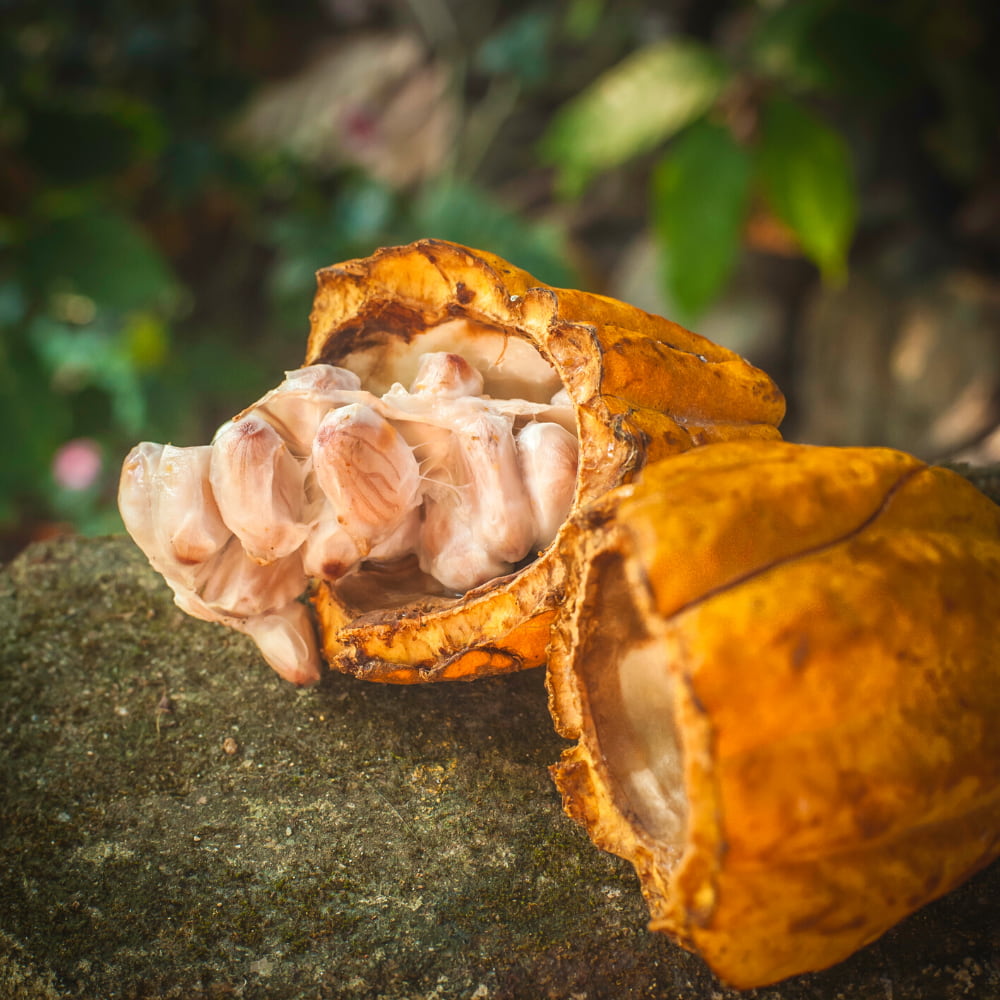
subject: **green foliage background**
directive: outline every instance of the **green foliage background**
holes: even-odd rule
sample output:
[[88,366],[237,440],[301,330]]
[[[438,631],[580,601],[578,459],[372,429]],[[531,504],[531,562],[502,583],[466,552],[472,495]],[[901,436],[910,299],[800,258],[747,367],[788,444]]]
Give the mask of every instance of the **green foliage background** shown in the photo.
[[[139,438],[197,444],[301,358],[316,268],[427,234],[489,248],[553,283],[600,285],[623,232],[650,229],[661,248],[663,286],[680,319],[691,324],[721,294],[747,242],[748,225],[763,214],[827,282],[843,281],[860,238],[886,221],[875,193],[894,170],[904,194],[889,211],[934,229],[996,158],[997,62],[992,54],[989,5],[969,0],[943,5],[915,0],[761,0],[757,2],[445,2],[357,0],[242,5],[144,0],[54,0],[44,5],[8,2],[0,6],[0,414],[6,433],[0,472],[0,525],[6,553],[55,521],[93,532],[117,529],[114,495],[120,458]],[[359,38],[411,37],[448,79],[441,98],[454,111],[433,168],[399,181],[350,156],[317,160],[288,144],[243,142],[235,125],[266,87],[297,74],[327,44],[348,48]],[[79,437],[95,441],[104,455],[104,472],[83,492],[60,488],[51,472],[58,448]],[[996,247],[959,247],[984,267],[996,266]],[[365,104],[359,128],[378,134],[380,105]],[[407,157],[407,143],[384,151],[385,160]]]

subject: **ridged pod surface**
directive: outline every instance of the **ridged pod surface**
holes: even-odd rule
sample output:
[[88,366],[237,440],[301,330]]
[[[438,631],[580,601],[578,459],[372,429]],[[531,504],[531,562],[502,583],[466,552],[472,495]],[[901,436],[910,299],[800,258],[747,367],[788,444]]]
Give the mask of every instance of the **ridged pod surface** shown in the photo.
[[[494,255],[438,240],[424,240],[320,270],[305,364],[329,363],[356,372],[370,391],[385,392],[393,382],[409,383],[424,351],[453,351],[486,371],[486,392],[542,401],[564,388],[573,408],[580,453],[574,509],[629,480],[647,463],[700,445],[737,438],[775,439],[784,410],[784,398],[769,377],[736,355],[667,320],[601,295],[549,287]],[[325,656],[332,667],[368,679],[400,683],[475,677],[543,664],[554,611],[563,596],[554,577],[558,539],[523,567],[460,596],[429,590],[425,581],[394,574],[365,573],[336,582],[318,581],[311,598],[319,619]]]
[[891,450],[822,448],[759,441],[713,445],[646,468],[638,482],[617,489],[575,516],[563,533],[568,601],[555,632],[548,676],[552,712],[560,733],[577,742],[552,770],[568,813],[583,824],[596,844],[631,861],[637,870],[655,929],[698,952],[722,980],[744,989],[836,963],[997,857],[1000,844],[1000,508],[955,474]]

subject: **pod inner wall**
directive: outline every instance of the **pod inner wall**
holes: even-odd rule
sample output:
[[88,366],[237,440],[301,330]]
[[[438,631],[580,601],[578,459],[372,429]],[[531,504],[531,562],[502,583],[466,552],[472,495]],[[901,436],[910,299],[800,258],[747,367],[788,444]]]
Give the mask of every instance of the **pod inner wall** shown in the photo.
[[615,804],[622,814],[637,821],[646,835],[661,846],[683,847],[688,812],[683,775],[683,750],[676,723],[674,681],[669,671],[663,641],[649,634],[628,582],[622,555],[606,551],[593,562],[586,591],[587,623],[577,661],[592,721],[592,732],[584,735],[596,743],[596,758],[605,766]]

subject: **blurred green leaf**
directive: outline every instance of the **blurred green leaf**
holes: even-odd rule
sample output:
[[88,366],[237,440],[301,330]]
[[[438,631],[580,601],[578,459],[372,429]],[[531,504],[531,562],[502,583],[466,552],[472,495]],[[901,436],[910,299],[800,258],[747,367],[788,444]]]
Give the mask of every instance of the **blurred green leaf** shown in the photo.
[[192,199],[219,168],[219,152],[211,143],[200,137],[181,136],[173,138],[163,151],[159,163],[164,188],[173,196],[182,200]]
[[372,178],[363,178],[345,186],[334,202],[332,224],[344,246],[356,248],[359,252],[386,232],[398,210],[396,194],[390,187]]
[[9,328],[15,326],[25,317],[27,305],[23,291],[20,285],[12,281],[2,281],[0,285],[0,328]]
[[295,328],[294,353],[284,351],[277,365],[269,361],[265,363],[253,352],[236,345],[228,329],[201,328],[181,350],[173,350],[164,368],[144,381],[147,405],[147,419],[141,432],[144,438],[187,445],[202,444],[209,440],[216,428],[274,385],[282,362],[286,368],[293,367],[300,359],[309,315],[300,314]]
[[749,155],[732,137],[727,129],[706,121],[696,123],[681,135],[658,165],[653,176],[653,219],[655,230],[664,247],[665,281],[669,297],[680,309],[686,322],[693,320],[716,296],[731,272],[740,244],[740,235],[746,212],[752,168]]
[[73,394],[90,387],[102,388],[111,399],[113,415],[118,426],[129,433],[137,433],[142,429],[146,415],[146,401],[136,369],[130,357],[127,339],[100,327],[80,328],[59,323],[46,317],[37,317],[29,328],[30,341],[48,370],[50,386],[58,393]]
[[565,196],[578,196],[595,173],[618,165],[657,146],[707,111],[720,93],[728,74],[723,62],[708,48],[691,40],[668,40],[640,49],[600,76],[594,83],[558,112],[542,141],[542,158],[557,168],[559,189]]
[[534,86],[545,80],[549,74],[548,50],[552,27],[553,16],[551,10],[529,9],[513,17],[483,42],[476,56],[476,67],[489,74],[509,74],[527,86]]
[[153,103],[123,92],[118,92],[104,100],[104,105],[117,121],[130,130],[133,144],[133,157],[146,156],[150,157],[159,155],[165,147],[167,140],[167,128],[160,111]]
[[591,37],[599,25],[605,8],[605,0],[570,0],[566,7],[563,23],[566,34],[576,42],[583,42]]
[[572,285],[575,281],[573,270],[566,261],[565,237],[562,229],[553,224],[529,221],[495,201],[488,193],[471,185],[452,182],[441,182],[428,189],[416,200],[408,231],[401,235],[404,241],[425,236],[451,240],[471,247],[489,250],[530,272],[546,283],[558,286]]
[[137,371],[155,370],[163,365],[167,358],[170,346],[169,330],[162,317],[152,312],[138,312],[129,317],[122,334],[125,346],[126,355],[132,367]]
[[286,213],[269,226],[269,237],[276,251],[276,260],[270,274],[269,287],[272,303],[283,324],[296,329],[308,315],[316,285],[315,273],[319,268],[350,257],[367,255],[374,247],[386,241],[386,234],[398,215],[399,208],[396,194],[387,186],[368,178],[360,178],[346,184],[332,201]]
[[826,124],[799,105],[783,98],[774,98],[764,106],[757,166],[758,175],[772,210],[796,235],[804,251],[819,267],[827,280],[841,280],[846,275],[847,255],[857,216],[857,204],[849,152],[843,139]]
[[4,459],[0,463],[0,523],[8,522],[17,516],[19,501],[37,504],[37,498],[44,492],[48,479],[49,464],[56,449],[70,434],[72,422],[68,400],[50,391],[48,376],[27,344],[15,339],[0,338],[0,421],[5,429]]
[[124,312],[166,304],[176,292],[176,283],[164,259],[142,231],[127,216],[92,203],[81,211],[52,219],[40,227],[24,248],[23,261],[30,284],[37,289],[49,293],[63,289],[90,298],[102,308]]

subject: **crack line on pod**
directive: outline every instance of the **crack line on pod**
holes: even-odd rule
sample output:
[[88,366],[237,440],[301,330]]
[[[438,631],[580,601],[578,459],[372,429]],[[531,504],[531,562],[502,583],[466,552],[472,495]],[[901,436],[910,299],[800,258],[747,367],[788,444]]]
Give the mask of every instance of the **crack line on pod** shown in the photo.
[[890,487],[875,509],[854,527],[835,538],[827,540],[756,568],[715,587],[676,608],[670,613],[669,618],[675,617],[710,600],[717,595],[744,584],[774,569],[815,555],[832,548],[858,536],[876,521],[884,512],[894,497],[905,484],[918,475],[928,470],[925,465],[906,472]]

